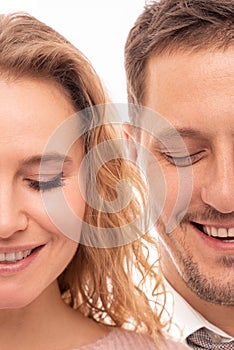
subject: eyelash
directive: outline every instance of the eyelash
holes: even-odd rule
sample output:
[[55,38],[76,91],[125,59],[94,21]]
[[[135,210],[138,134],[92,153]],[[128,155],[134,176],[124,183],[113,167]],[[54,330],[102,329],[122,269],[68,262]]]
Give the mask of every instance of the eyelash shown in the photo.
[[46,181],[40,181],[29,179],[25,179],[29,181],[29,187],[39,192],[40,191],[44,192],[45,191],[51,190],[55,188],[62,187],[64,184],[63,173],[60,173],[50,180]]
[[186,167],[194,164],[200,160],[201,158],[201,153],[203,152],[199,152],[199,153],[194,154],[183,157],[176,157],[169,155],[165,153],[163,155],[170,163],[176,166],[181,167]]

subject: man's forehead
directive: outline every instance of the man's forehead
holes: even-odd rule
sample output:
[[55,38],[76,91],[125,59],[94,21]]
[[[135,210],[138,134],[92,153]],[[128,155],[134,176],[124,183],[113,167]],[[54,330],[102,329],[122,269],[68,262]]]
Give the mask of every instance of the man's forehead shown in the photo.
[[[180,131],[183,137],[199,137],[201,133],[205,136],[211,133],[215,134],[224,132],[233,133],[234,123],[233,113],[234,99],[234,49],[230,49],[225,52],[203,52],[188,55],[188,53],[178,53],[170,56],[152,57],[148,64],[148,69],[145,81],[145,91],[143,105],[153,110],[171,123],[173,127]],[[172,137],[173,130],[164,130],[165,138]],[[158,129],[163,130],[160,124]]]
[[176,52],[169,55],[152,55],[146,64],[145,91],[146,96],[151,93],[149,84],[154,82],[154,89],[165,87],[169,88],[172,87],[176,93],[176,87],[182,84],[186,85],[188,81],[196,88],[198,84],[205,87],[211,83],[217,83],[217,89],[219,83],[225,79],[234,80],[234,47],[233,47],[225,51],[201,51],[193,53],[189,52]]

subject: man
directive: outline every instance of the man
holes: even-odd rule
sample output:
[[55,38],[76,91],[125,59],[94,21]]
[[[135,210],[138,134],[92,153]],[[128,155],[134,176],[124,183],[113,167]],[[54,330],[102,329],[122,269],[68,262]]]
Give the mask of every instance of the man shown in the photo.
[[[125,49],[125,57],[129,102],[146,106],[165,118],[177,131],[182,138],[190,156],[177,147],[177,138],[172,135],[168,147],[163,147],[161,141],[153,143],[141,132],[141,142],[147,145],[156,158],[165,178],[167,189],[165,201],[161,215],[156,225],[159,236],[159,244],[163,272],[175,295],[175,319],[184,331],[184,339],[192,349],[234,349],[234,107],[234,0],[162,0],[147,5],[129,34]],[[181,220],[172,230],[167,230],[166,223],[172,212],[172,208],[176,201],[178,189],[174,178],[178,169],[182,172],[189,168],[193,173],[193,184],[191,199]],[[181,207],[173,215],[179,217]]]

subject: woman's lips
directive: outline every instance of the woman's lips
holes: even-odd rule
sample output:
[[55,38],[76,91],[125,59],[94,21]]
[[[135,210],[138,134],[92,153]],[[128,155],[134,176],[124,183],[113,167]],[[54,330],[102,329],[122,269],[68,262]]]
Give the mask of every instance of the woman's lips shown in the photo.
[[[0,275],[4,275],[4,276],[8,275],[12,275],[22,271],[28,267],[37,257],[41,251],[45,246],[46,245],[41,245],[31,250],[30,254],[19,260],[13,261],[6,261],[6,259],[5,260],[0,262]],[[17,254],[17,253],[9,252],[9,249],[8,252],[5,257],[5,258],[11,259],[9,258],[13,259],[13,254],[14,254],[16,258]],[[24,251],[20,250],[22,251],[18,251],[18,253]],[[5,253],[0,253],[0,254],[4,254]],[[30,250],[25,250],[28,251]]]

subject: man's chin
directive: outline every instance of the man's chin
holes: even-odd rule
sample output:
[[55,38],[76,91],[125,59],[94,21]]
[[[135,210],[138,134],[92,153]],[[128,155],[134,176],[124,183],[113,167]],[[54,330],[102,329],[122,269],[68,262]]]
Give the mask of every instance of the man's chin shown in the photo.
[[221,278],[219,273],[215,276],[213,278],[206,276],[199,271],[198,264],[196,264],[190,259],[185,259],[183,262],[184,268],[183,266],[184,271],[183,276],[183,280],[187,287],[194,293],[203,300],[210,303],[220,305],[230,306],[234,307],[234,283],[231,271]]

